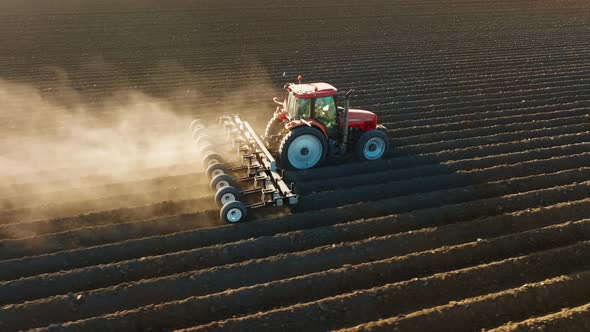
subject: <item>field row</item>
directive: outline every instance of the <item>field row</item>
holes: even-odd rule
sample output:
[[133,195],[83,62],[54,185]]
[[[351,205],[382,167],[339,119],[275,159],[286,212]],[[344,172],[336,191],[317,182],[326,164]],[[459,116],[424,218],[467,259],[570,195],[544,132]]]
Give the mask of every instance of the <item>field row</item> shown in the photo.
[[[495,144],[483,145],[473,148],[446,150],[453,141],[448,141],[443,145],[435,143],[438,149],[430,149],[424,145],[420,146],[423,153],[415,155],[405,156],[367,164],[351,164],[300,172],[296,175],[288,174],[296,183],[296,190],[303,194],[346,188],[374,183],[381,183],[413,178],[423,181],[431,179],[450,180],[443,183],[435,182],[439,187],[447,183],[454,186],[468,184],[470,171],[502,165],[514,164],[520,162],[532,161],[532,165],[544,165],[545,169],[576,163],[580,158],[575,156],[587,153],[590,136],[585,132],[557,135],[568,127],[561,127],[554,130],[541,130],[540,133],[548,135],[538,137],[526,135],[536,131],[506,135],[505,142],[497,138],[493,140]],[[128,222],[142,218],[152,212],[174,213],[177,207],[177,213],[193,211],[212,202],[211,194],[207,194],[201,201],[192,200],[175,203],[163,203],[152,206],[95,213],[84,216],[20,224],[11,224],[0,227],[3,238],[18,238],[28,234],[40,234],[79,228],[94,223],[94,225]],[[328,192],[308,198],[304,197],[302,203],[313,202],[316,198],[339,195]],[[191,190],[197,192],[208,191],[204,185]],[[353,190],[350,200],[361,196]],[[585,125],[575,125],[573,129],[584,129]],[[369,185],[369,196],[376,192]],[[39,238],[32,238],[32,242],[44,242]],[[465,145],[472,140],[459,140]],[[409,181],[411,188],[416,182]],[[330,173],[330,178],[326,179],[325,174]],[[9,217],[11,210],[3,215]],[[474,139],[482,142],[481,136]],[[59,212],[64,213],[63,209],[55,209]],[[26,219],[23,213],[19,217]],[[38,212],[48,213],[42,209]]]
[[[189,323],[201,324],[230,317],[237,314],[250,313],[317,299],[329,308],[344,301],[354,307],[355,302],[366,296],[362,293],[399,291],[398,285],[389,283],[408,280],[401,289],[414,291],[426,281],[432,289],[432,293],[413,305],[439,303],[462,296],[481,294],[494,290],[482,285],[505,288],[589,267],[586,258],[588,243],[573,244],[578,241],[590,239],[590,224],[587,220],[559,224],[559,220],[569,221],[570,214],[556,220],[526,213],[505,218],[506,225],[497,224],[503,219],[491,218],[473,222],[456,224],[434,229],[427,229],[320,248],[313,250],[199,272],[184,273],[181,277],[150,280],[126,286],[51,298],[4,308],[7,317],[16,324],[24,324],[21,318],[33,312],[43,312],[45,316],[37,316],[38,321],[24,323],[45,325],[57,321],[75,320],[90,316],[141,306],[137,309],[77,322],[66,326],[86,329],[104,325],[117,330],[139,330],[148,326],[163,328],[177,327]],[[313,302],[269,312],[264,318],[259,314],[238,321],[242,329],[251,321],[265,321],[277,318],[291,330],[300,329],[316,323],[322,313],[330,312],[335,315],[326,328],[343,327],[355,320],[378,316],[391,312],[378,310],[380,304],[370,302],[369,307],[344,318],[348,310],[315,310],[318,304]],[[311,321],[285,315],[309,314],[310,308],[313,312]],[[176,315],[175,326],[170,326],[170,321],[162,318]],[[528,256],[513,258],[515,253],[524,254],[538,252]],[[292,260],[305,260],[304,268]],[[236,289],[219,293],[224,286]],[[370,290],[340,295],[357,289]],[[473,287],[463,288],[468,279]],[[550,264],[559,257],[568,259],[560,259],[558,264]],[[482,282],[492,277],[496,282]],[[263,267],[264,261],[273,266]],[[464,269],[447,273],[451,269]],[[261,274],[261,270],[274,272]],[[227,301],[239,297],[240,301]],[[408,298],[409,293],[403,292],[403,296]],[[416,283],[416,276],[423,278]],[[319,288],[310,285],[325,285]],[[231,267],[232,273],[225,272]],[[375,289],[368,288],[383,285]]]
[[[46,275],[41,275],[2,283],[0,289],[4,295],[3,299],[4,303],[11,303],[65,293],[78,290],[92,289],[125,282],[182,272],[188,264],[194,268],[198,266],[207,267],[212,265],[225,264],[262,255],[266,256],[272,254],[273,250],[247,243],[254,240],[249,240],[244,244],[253,250],[240,249],[240,241],[233,245],[239,247],[230,249],[231,245],[225,245],[225,251],[215,246],[194,249],[157,256],[147,257],[143,254],[141,259],[88,267]],[[419,195],[387,199],[338,209],[348,215],[349,221],[360,217],[364,218],[399,213],[433,207],[433,201],[438,206],[469,202],[474,200],[509,195],[521,192],[546,189],[547,197],[540,198],[544,202],[550,202],[557,198],[550,195],[557,195],[558,202],[566,197],[572,199],[582,190],[580,199],[585,198],[589,176],[583,172],[567,171],[558,173],[511,180],[488,186],[477,186],[446,190]],[[508,197],[493,208],[503,210],[506,205],[519,202],[514,197]],[[286,221],[292,218],[318,220],[308,213],[282,217]],[[337,215],[329,210],[322,210],[314,214],[324,214],[326,222]],[[285,237],[284,242],[291,247],[300,241],[293,242],[289,237]],[[284,253],[280,242],[269,247]],[[478,209],[475,216],[483,216],[486,210]],[[536,192],[532,199],[539,200],[539,192]],[[61,260],[55,262],[61,265],[68,262]],[[4,273],[14,273],[14,270],[4,270]],[[461,213],[465,214],[468,210],[464,206]],[[44,259],[46,265],[49,261],[48,256]],[[571,184],[582,181],[581,185]],[[372,246],[377,250],[382,246]],[[15,266],[22,268],[22,263]],[[557,185],[555,190],[549,188]],[[93,264],[99,263],[94,259]],[[369,214],[365,211],[374,211]],[[346,221],[340,218],[339,222]]]

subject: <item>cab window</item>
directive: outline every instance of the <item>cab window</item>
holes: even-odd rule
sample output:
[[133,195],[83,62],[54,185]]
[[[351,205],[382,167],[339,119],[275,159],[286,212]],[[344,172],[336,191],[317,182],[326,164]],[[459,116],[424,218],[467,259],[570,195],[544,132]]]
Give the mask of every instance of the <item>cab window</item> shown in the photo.
[[295,111],[296,103],[296,97],[292,94],[294,93],[290,93],[288,94],[287,105],[287,111],[290,116],[293,116]]
[[322,97],[316,98],[314,108],[315,118],[320,122],[327,128],[335,128],[337,125],[337,115],[335,103],[333,95],[326,97]]
[[311,114],[311,99],[309,99],[297,98],[297,109],[296,116],[304,119],[309,118],[310,118]]

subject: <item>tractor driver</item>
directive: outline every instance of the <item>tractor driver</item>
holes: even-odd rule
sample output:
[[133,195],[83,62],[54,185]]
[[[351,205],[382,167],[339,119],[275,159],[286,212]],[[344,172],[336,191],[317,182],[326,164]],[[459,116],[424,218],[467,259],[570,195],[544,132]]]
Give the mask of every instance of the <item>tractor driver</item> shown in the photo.
[[337,125],[336,120],[336,110],[333,96],[323,97],[316,98],[314,110],[316,119],[324,125],[328,131],[332,131],[336,129]]

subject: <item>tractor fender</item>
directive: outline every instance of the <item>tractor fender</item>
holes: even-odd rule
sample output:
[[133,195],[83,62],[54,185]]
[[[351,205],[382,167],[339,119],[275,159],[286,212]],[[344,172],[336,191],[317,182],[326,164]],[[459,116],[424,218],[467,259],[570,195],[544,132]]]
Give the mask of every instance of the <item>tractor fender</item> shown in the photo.
[[298,119],[300,120],[293,120],[288,122],[285,126],[286,129],[291,130],[292,130],[299,127],[305,126],[314,127],[322,132],[325,138],[328,139],[328,136],[327,131],[324,125],[317,121],[312,119],[306,120]]

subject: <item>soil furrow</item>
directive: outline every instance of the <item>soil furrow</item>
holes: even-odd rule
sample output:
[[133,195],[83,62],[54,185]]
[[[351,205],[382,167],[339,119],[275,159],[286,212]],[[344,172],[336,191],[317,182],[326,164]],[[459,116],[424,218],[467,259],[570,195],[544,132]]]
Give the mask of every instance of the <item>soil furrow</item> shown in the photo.
[[[0,261],[0,280],[10,280],[44,273],[115,262],[141,257],[161,255],[172,252],[191,249],[246,239],[259,236],[267,236],[302,229],[307,229],[346,222],[355,220],[355,216],[348,212],[335,208],[331,213],[324,214],[320,217],[301,218],[297,215],[282,218],[281,222],[263,221],[225,227],[192,231],[169,235],[162,235],[144,239],[130,240],[119,243],[90,248],[60,252],[52,254],[5,261]],[[558,187],[538,190],[506,196],[502,196],[449,205],[445,205],[377,219],[392,220],[401,223],[400,232],[420,225],[424,227],[435,225],[437,221],[450,222],[454,220],[463,220],[518,210],[533,206],[543,206],[586,198],[590,189],[590,182],[586,182]],[[204,267],[210,266],[211,262],[205,261],[201,262]],[[174,262],[168,262],[167,266],[172,266]]]
[[[412,178],[417,177],[423,177],[462,171],[487,168],[495,165],[512,164],[534,160],[541,160],[555,157],[573,155],[590,152],[590,133],[587,135],[578,135],[569,139],[575,142],[579,142],[588,138],[588,142],[533,149],[505,154],[495,155],[480,158],[456,160],[445,160],[440,158],[438,164],[427,164],[423,166],[418,165],[416,167],[378,172],[374,172],[370,174],[358,174],[353,177],[346,177],[345,181],[340,177],[335,177],[327,179],[304,182],[295,184],[296,191],[300,194],[306,194],[364,185],[374,182],[374,179],[379,178],[380,183]],[[559,144],[560,139],[557,138],[549,141]],[[411,158],[415,160],[418,158]]]
[[[483,109],[473,113],[466,112],[461,108],[455,108],[445,111],[438,111],[422,112],[404,115],[375,110],[379,117],[380,121],[391,123],[389,129],[404,128],[418,126],[439,125],[445,121],[456,122],[496,118],[499,117],[534,114],[543,111],[549,112],[567,109],[575,109],[588,106],[590,100],[578,97],[574,101],[556,104],[553,104],[548,101],[545,105],[530,107],[520,107],[505,109],[507,108],[489,107],[487,110]],[[494,105],[485,105],[484,107]]]
[[[0,189],[0,330],[206,330],[396,330],[590,330],[590,56],[590,2],[547,0],[339,1],[300,0],[296,4],[262,0],[250,3],[225,0],[199,2],[146,0],[133,2],[60,0],[55,2],[0,0],[0,171],[4,176]],[[300,196],[299,205],[249,210],[246,222],[223,226],[198,154],[187,123],[198,117],[207,125],[217,154],[240,158],[212,126],[219,115],[238,113],[261,135],[276,105],[272,98],[286,96],[284,85],[302,74],[303,82],[327,82],[338,88],[337,106],[344,106],[344,93],[352,88],[350,107],[374,112],[387,129],[390,147],[381,161],[359,162],[352,151],[340,159],[329,155],[321,166],[308,170],[279,172]]]
[[577,117],[557,119],[532,123],[517,123],[505,126],[478,128],[473,129],[467,128],[461,132],[443,132],[406,137],[400,137],[390,136],[390,143],[395,150],[408,152],[419,153],[435,152],[441,150],[462,148],[473,146],[474,142],[479,141],[483,144],[488,143],[506,142],[510,139],[517,141],[530,138],[554,135],[555,136],[562,135],[567,133],[586,132],[588,127],[588,118],[584,116]]
[[[562,206],[530,212],[522,212],[424,230],[417,232],[403,233],[394,238],[398,243],[399,249],[387,252],[390,256],[466,242],[475,241],[471,244],[445,249],[445,253],[435,260],[437,264],[407,263],[414,259],[406,260],[401,268],[396,258],[374,263],[363,264],[352,271],[361,278],[362,282],[355,278],[338,281],[322,280],[308,280],[307,284],[332,285],[312,292],[314,299],[360,288],[368,288],[383,283],[402,280],[424,274],[438,272],[504,257],[509,253],[529,252],[565,243],[570,236],[559,227],[559,241],[551,235],[537,238],[542,232],[511,234],[570,220],[578,220],[590,216],[590,212],[580,214],[581,206]],[[235,288],[287,278],[301,274],[323,271],[305,267],[299,272],[279,266],[258,267],[271,272],[273,279],[254,273],[233,274],[234,280],[225,278],[223,284],[210,277],[206,278],[207,274],[216,274],[220,271],[208,270],[200,272],[189,272],[174,276],[122,285],[112,288],[50,298],[20,305],[3,307],[5,324],[15,324],[14,328],[20,329],[48,325],[54,322],[65,322],[161,302],[166,302],[222,291],[226,288]],[[284,301],[262,299],[259,292],[259,300],[277,305],[291,301],[310,301],[305,289],[301,289],[302,298],[296,297],[296,291],[276,289],[275,294],[285,294]],[[195,319],[194,313],[198,312],[211,320],[222,319],[219,309],[214,312],[190,309],[182,312],[193,312],[193,316],[183,319]],[[353,233],[365,226],[358,224],[339,227],[349,233]],[[342,270],[318,274],[322,276],[331,275],[335,278],[342,274]],[[34,322],[19,319],[37,312]],[[264,308],[247,305],[241,301],[240,308],[248,307],[259,310]],[[357,251],[363,251],[363,243],[357,245],[350,244]],[[480,238],[490,238],[505,235],[502,239],[492,239],[482,242]],[[366,232],[360,236],[368,237],[380,234]],[[78,295],[85,300],[71,303]],[[498,252],[497,247],[513,249]],[[378,275],[378,280],[370,279],[369,275]],[[296,242],[298,237],[291,235],[292,242]],[[302,233],[302,238],[311,238]],[[341,241],[352,240],[343,237]],[[329,266],[339,267],[338,263]],[[63,308],[72,308],[69,312]],[[390,266],[398,264],[395,269]],[[260,244],[265,247],[273,246]]]
[[512,331],[514,332],[525,331],[585,331],[590,330],[590,303],[584,305],[572,308],[565,308],[560,311],[544,316],[531,318],[520,322],[511,323],[489,330],[491,332],[503,332]]
[[[238,331],[251,330],[257,326],[280,326],[283,331],[326,330],[341,328],[380,318],[413,311],[429,306],[445,304],[449,302],[515,287],[531,281],[538,281],[583,269],[588,269],[587,254],[590,250],[588,241],[576,245],[538,252],[529,255],[437,274],[427,277],[417,278],[373,288],[360,290],[310,302],[286,306],[271,310],[203,325],[194,329],[212,331]],[[111,329],[118,330],[133,329],[134,324],[142,324],[141,320],[131,316],[136,313],[143,318],[147,312],[153,313],[159,306],[148,306],[135,311],[119,313],[60,325],[65,330],[75,328],[89,328],[99,326],[107,326]],[[190,300],[180,303],[189,308],[188,313],[197,308],[210,312],[214,310],[196,304],[190,308]],[[244,299],[246,307],[249,299],[257,304],[256,294],[250,293]],[[212,301],[207,304],[218,305],[212,309],[224,310],[223,306]],[[274,292],[270,295],[279,299],[277,303],[281,301],[281,292]],[[337,276],[333,282],[341,282],[345,277]],[[430,322],[434,326],[445,327],[449,325]],[[377,269],[373,278],[378,280],[381,278]],[[264,285],[269,291],[275,285],[271,283]],[[420,331],[429,330],[428,325],[421,325]],[[310,288],[309,284],[302,285],[302,279],[299,287],[306,287]],[[237,296],[241,295],[239,289],[233,292]],[[362,283],[363,275],[356,280]],[[165,311],[162,317],[170,317]],[[430,253],[433,262],[436,256]],[[369,278],[371,272],[363,274]],[[258,290],[262,296],[268,294]],[[407,299],[420,299],[416,301],[407,301]],[[158,326],[156,322],[149,322],[154,326]],[[471,255],[468,251],[462,255]],[[166,322],[175,322],[169,318]],[[494,310],[488,312],[493,316]],[[495,247],[488,250],[499,250]],[[583,289],[590,288],[587,284]]]
[[[408,314],[404,316],[382,320],[378,322],[365,324],[348,330],[351,331],[389,331],[393,330],[414,331],[424,331],[425,327],[428,331],[443,331],[450,330],[459,331],[490,328],[507,322],[545,314],[552,311],[558,310],[565,306],[574,306],[583,304],[589,300],[590,286],[590,271],[586,270],[541,281],[526,284],[520,287],[458,301],[453,301],[448,304]],[[556,260],[568,260],[567,256],[555,257]]]
[[[219,252],[213,246],[200,249],[196,249],[151,257],[144,257],[140,259],[111,264],[89,267],[46,275],[42,275],[0,283],[0,292],[4,293],[3,303],[12,303],[76,291],[110,286],[125,282],[177,273],[186,271],[187,265],[195,269],[198,265],[202,268],[209,267],[216,264],[231,263],[237,261],[228,253]],[[204,255],[207,251],[219,260],[214,263],[213,257]],[[404,202],[398,202],[399,198],[396,203],[404,207]],[[398,208],[403,211],[412,211],[412,207],[405,210]],[[243,260],[251,257],[237,258]],[[587,188],[584,193],[587,198]],[[240,251],[232,255],[239,255]]]
[[[73,179],[72,177],[67,178],[65,174],[80,172],[80,169],[53,169],[55,170],[36,173],[11,174],[16,178],[35,178],[39,181],[24,182],[5,185],[0,186],[0,192],[4,196],[9,194],[14,195],[24,195],[44,193],[48,191],[63,190],[77,190],[88,187],[94,187],[106,185],[113,182],[113,174],[95,174],[91,176],[84,176]],[[198,165],[177,164],[168,167],[137,169],[131,174],[126,174],[124,179],[128,182],[153,183],[158,182],[162,178],[186,176],[193,173],[201,167]],[[49,177],[52,181],[42,180]]]
[[[574,169],[580,166],[580,160],[590,160],[583,155],[566,158],[549,163],[545,161],[518,164],[514,166],[492,168],[489,173],[481,172],[481,178],[474,178],[477,171],[468,176],[464,176],[452,174],[435,177],[436,181],[420,178],[411,180],[407,183],[399,182],[394,187],[390,184],[359,187],[352,191],[346,189],[335,192],[319,193],[302,197],[297,207],[303,211],[319,210],[337,206],[338,204],[329,205],[335,201],[340,204],[397,197],[397,207],[401,203],[406,203],[401,212],[409,211],[414,208],[425,208],[424,204],[433,204],[424,202],[424,193],[417,199],[418,194],[433,191],[439,193],[452,188],[463,187],[464,189],[453,195],[433,201],[440,205],[460,202],[543,188],[549,186],[562,185],[570,183],[572,177],[586,181],[590,176],[590,168]],[[171,232],[184,230],[196,227],[213,226],[217,218],[215,210],[208,210],[202,214],[190,215],[194,223],[174,222],[174,217],[162,218],[135,223],[114,224],[80,229],[16,240],[0,240],[3,249],[0,255],[0,259],[4,260],[71,249],[121,241],[131,238],[137,238],[153,235],[166,231]],[[507,172],[520,177],[502,181]],[[380,210],[375,210],[364,217],[375,217]],[[545,179],[545,183],[538,182],[540,178]],[[446,177],[452,178],[445,182]],[[516,170],[522,170],[520,175]],[[417,188],[417,194],[413,188]]]
[[[587,53],[586,43],[566,45],[562,43],[546,43],[546,38],[537,42],[545,42],[542,53],[530,54],[530,48],[513,46],[508,50],[498,50],[497,45],[479,45],[479,52],[454,52],[445,54],[420,52],[421,57],[411,57],[412,51],[399,52],[393,53],[389,50],[370,54],[366,64],[360,65],[350,59],[354,56],[339,54],[334,60],[315,70],[319,73],[331,72],[335,79],[342,80],[344,75],[333,70],[339,66],[348,65],[350,71],[363,78],[377,71],[381,74],[377,77],[373,76],[374,80],[383,77],[391,79],[394,72],[398,77],[410,78],[421,77],[427,74],[432,76],[430,81],[439,82],[447,78],[455,81],[459,77],[465,77],[465,70],[470,70],[492,66],[499,77],[506,81],[515,82],[509,78],[504,78],[502,74],[514,74],[525,68],[537,73],[541,68],[535,64],[551,61],[553,68],[559,68],[559,64],[565,64],[574,63],[578,60],[583,60],[581,55]],[[231,76],[225,71],[220,72],[210,71],[208,82],[219,86]],[[170,86],[180,83],[172,80],[179,74],[167,72],[158,72],[159,77]],[[85,71],[84,79],[90,79],[101,74],[95,71]],[[154,82],[146,82],[140,78],[130,77],[129,80],[147,85]],[[34,77],[41,81],[51,77],[36,72]],[[385,53],[398,61],[384,61],[380,57]],[[195,69],[204,63],[192,63],[191,68]],[[257,73],[252,73],[250,78],[255,79],[261,76]],[[107,88],[115,82],[104,82]],[[123,56],[126,54],[114,53],[114,57]],[[400,87],[401,92],[408,88],[404,85]],[[146,73],[151,72],[153,68],[145,68]],[[208,62],[208,67],[219,64]],[[462,67],[463,71],[451,70]],[[269,63],[275,62],[273,58],[269,58]],[[326,47],[323,52],[332,50]],[[365,45],[366,49],[373,45]],[[197,81],[202,85],[207,83]],[[510,58],[506,59],[507,54]]]
[[416,126],[400,128],[400,127],[388,128],[389,133],[394,136],[399,137],[415,136],[425,134],[430,134],[434,132],[447,132],[461,130],[468,128],[473,129],[491,126],[508,125],[515,123],[524,123],[580,116],[588,116],[590,112],[587,108],[579,108],[566,110],[552,111],[544,110],[541,112],[530,114],[521,114],[496,117],[478,120],[473,119],[456,122],[448,121],[454,119],[448,119],[443,123],[438,122],[437,124]]
[[[218,209],[203,209],[194,213],[147,219],[143,220],[89,227],[44,235],[40,235],[22,239],[10,239],[0,240],[0,246],[2,250],[0,254],[0,260],[12,259],[24,256],[30,256],[72,249],[122,241],[129,239],[157,235],[198,228],[209,227],[218,225],[219,213]],[[201,206],[210,205],[200,202]],[[208,203],[212,198],[207,198]]]
[[[585,54],[586,50],[579,44],[575,47],[559,44],[546,45],[543,53],[532,55],[528,49],[522,48],[499,52],[492,48],[493,54],[485,54],[485,58],[478,54],[470,53],[459,59],[455,58],[451,62],[437,54],[422,54],[421,58],[427,61],[414,62],[409,59],[401,59],[408,54],[400,53],[394,55],[400,62],[385,62],[377,57],[373,57],[376,61],[369,62],[370,67],[361,67],[352,61],[345,62],[359,79],[366,79],[368,75],[379,72],[379,77],[385,77],[391,80],[393,73],[397,74],[396,78],[401,77],[401,73],[414,77],[422,77],[428,75],[427,83],[432,81],[439,82],[445,79],[455,80],[461,77],[465,77],[465,70],[481,69],[483,67],[493,66],[495,73],[505,81],[513,83],[514,79],[502,75],[519,73],[523,68],[528,69],[534,73],[539,71],[539,67],[532,64],[551,61],[552,67],[557,69],[564,64],[576,63],[576,59],[583,58],[580,54]],[[216,72],[212,72],[207,82],[213,85],[220,85],[230,77],[226,72],[216,76]],[[327,68],[338,66],[339,61],[326,63],[321,69],[315,69],[319,73],[332,72],[334,79],[339,81],[343,80],[342,76]],[[175,75],[171,73],[158,73],[162,80],[166,80],[167,86],[180,86],[180,82],[174,81]],[[145,88],[155,84],[130,76],[130,81],[138,81]],[[84,79],[92,79],[96,72],[84,72]],[[409,84],[400,86],[401,92],[415,85]],[[110,82],[105,82],[105,88],[114,85]],[[510,61],[506,61],[505,54],[510,54]],[[46,77],[38,75],[37,80],[42,80]],[[555,56],[558,45],[560,56]],[[253,74],[251,78],[254,79],[260,75]],[[461,71],[451,69],[461,68]],[[429,91],[428,86],[423,89]],[[564,60],[563,56],[569,56]],[[372,79],[378,79],[374,75]],[[200,86],[207,84],[202,82]],[[192,68],[196,67],[194,63]]]
[[[565,127],[513,133],[493,135],[488,137],[480,137],[472,139],[464,139],[451,142],[433,143],[417,146],[416,150],[423,148],[428,151],[431,144],[438,147],[431,152],[401,153],[394,151],[393,155],[401,155],[401,157],[389,158],[372,162],[352,163],[343,164],[336,166],[328,166],[294,172],[285,172],[286,177],[296,182],[305,182],[359,174],[371,172],[377,172],[391,170],[424,164],[455,160],[489,157],[494,155],[511,153],[526,150],[542,148],[552,146],[551,142],[555,140],[564,144],[569,144],[581,142],[586,142],[590,134],[585,125],[579,124]],[[399,146],[392,149],[400,150]],[[480,141],[479,145],[474,141]]]
[[42,206],[4,210],[0,211],[0,224],[8,224],[37,221],[38,220],[58,218],[90,213],[97,213],[104,210],[120,209],[127,207],[137,207],[172,200],[189,200],[206,202],[211,202],[213,198],[208,186],[204,185],[193,186],[166,188],[151,192],[146,192],[127,195],[120,195],[83,201],[59,203],[59,202]]
[[500,181],[504,179],[531,176],[538,174],[551,173],[578,167],[582,170],[590,166],[590,153],[582,153],[577,155],[521,162],[509,165],[501,165],[480,169],[462,171],[462,170],[453,171],[449,174],[420,177],[414,177],[407,180],[396,180],[388,182],[378,173],[373,175],[373,180],[368,181],[367,185],[361,186],[338,188],[332,191],[317,192],[300,198],[297,209],[302,211],[317,210],[365,201],[377,200],[399,196],[405,196],[414,194],[466,186],[473,186],[489,182]]
[[177,200],[162,202],[134,208],[124,208],[98,212],[75,216],[55,219],[42,220],[0,225],[0,239],[18,239],[40,235],[47,234],[88,227],[122,223],[140,220],[173,215],[194,213],[201,209],[202,201],[196,200]]
[[82,188],[76,187],[54,191],[40,192],[27,192],[20,195],[13,195],[0,198],[0,205],[5,207],[10,204],[20,207],[42,206],[48,204],[54,203],[58,196],[60,203],[64,202],[84,201],[105,198],[121,193],[130,194],[137,194],[145,192],[152,192],[165,187],[182,187],[189,183],[194,185],[201,184],[208,184],[209,180],[201,172],[182,175],[170,176],[163,176],[149,179],[130,182],[121,182],[114,179],[102,185]]

